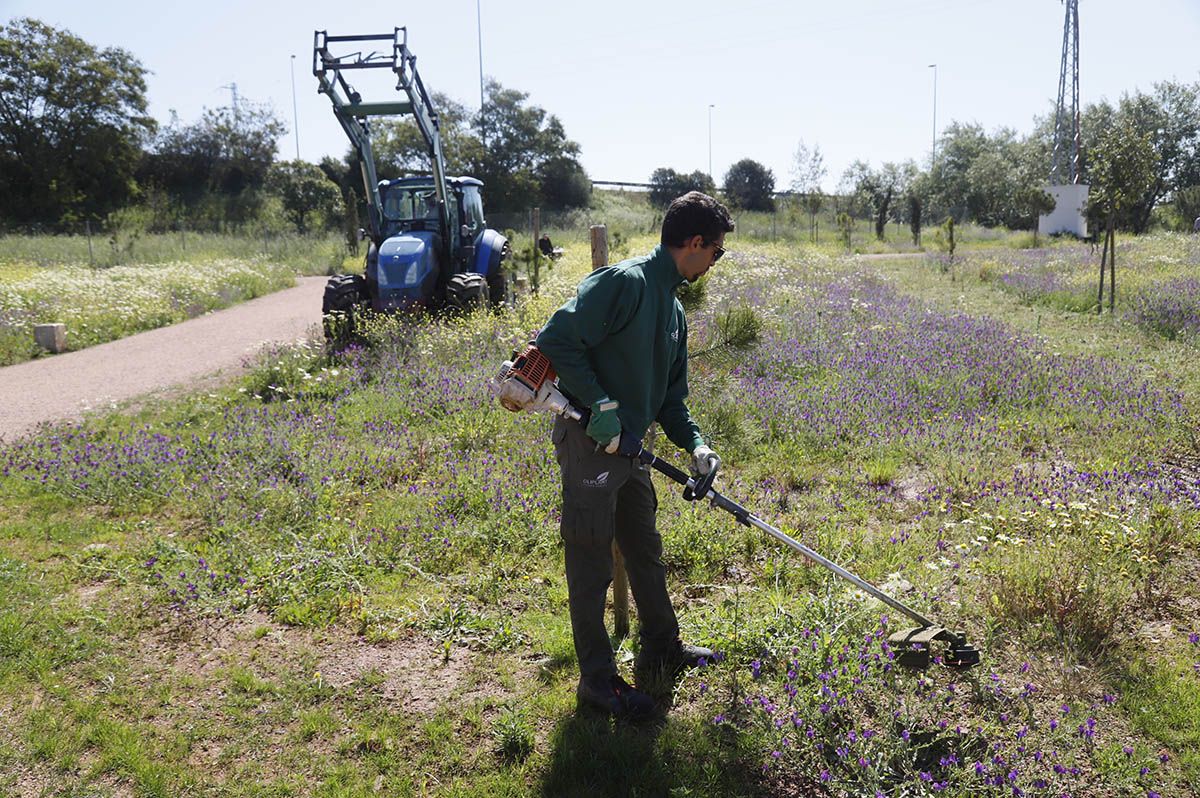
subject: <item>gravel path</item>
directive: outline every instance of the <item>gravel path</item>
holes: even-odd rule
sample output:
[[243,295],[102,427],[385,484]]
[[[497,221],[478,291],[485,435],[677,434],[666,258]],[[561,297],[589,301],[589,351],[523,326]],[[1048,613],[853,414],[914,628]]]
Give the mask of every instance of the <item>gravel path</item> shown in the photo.
[[299,277],[296,286],[174,325],[141,333],[101,345],[0,368],[0,441],[12,441],[42,423],[78,419],[88,410],[106,408],[144,395],[210,385],[241,373],[263,345],[305,338],[320,321],[321,298],[326,277]]

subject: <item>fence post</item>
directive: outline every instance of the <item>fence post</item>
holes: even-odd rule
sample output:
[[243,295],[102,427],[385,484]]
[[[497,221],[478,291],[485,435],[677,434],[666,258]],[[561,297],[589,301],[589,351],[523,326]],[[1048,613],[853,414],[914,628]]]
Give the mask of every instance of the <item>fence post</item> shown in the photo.
[[[629,612],[629,584],[623,556],[615,539],[612,543],[613,565],[613,591],[614,633],[617,638],[624,638],[628,636],[630,627]],[[592,265],[593,271],[608,265],[608,246],[607,229],[604,224],[590,226]]]
[[535,207],[532,211],[533,263],[534,268],[533,293],[537,295],[540,285],[540,250],[538,245],[540,236],[540,207]]
[[590,234],[593,270],[606,266],[608,263],[608,244],[607,229],[604,224],[590,226]]

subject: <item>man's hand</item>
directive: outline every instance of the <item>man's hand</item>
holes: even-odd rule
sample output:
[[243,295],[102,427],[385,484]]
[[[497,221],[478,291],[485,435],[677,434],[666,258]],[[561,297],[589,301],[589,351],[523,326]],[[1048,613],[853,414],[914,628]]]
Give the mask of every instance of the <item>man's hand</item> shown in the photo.
[[696,473],[702,476],[706,476],[712,471],[720,466],[720,458],[713,450],[706,445],[700,445],[692,453],[693,469]]
[[591,415],[586,430],[588,436],[604,447],[612,447],[612,452],[616,452],[615,441],[619,441],[621,426],[617,413],[619,406],[618,402],[605,397],[591,405]]

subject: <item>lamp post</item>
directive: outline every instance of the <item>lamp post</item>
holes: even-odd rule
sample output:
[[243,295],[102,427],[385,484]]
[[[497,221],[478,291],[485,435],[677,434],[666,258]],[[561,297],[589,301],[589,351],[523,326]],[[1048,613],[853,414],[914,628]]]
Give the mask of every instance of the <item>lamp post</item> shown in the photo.
[[485,141],[484,114],[485,100],[484,77],[482,57],[482,37],[481,14],[481,7],[480,0],[477,0],[477,31],[479,62],[480,94],[480,139]]
[[299,129],[294,68],[296,56],[293,53],[290,58],[291,68],[291,81],[293,105],[294,123],[294,131],[296,147],[296,160],[300,161]]
[[713,179],[712,168],[712,110],[715,106],[709,103],[708,110],[708,171],[710,179]]
[[936,112],[937,94],[937,63],[928,65],[933,71],[934,76],[933,87],[933,127],[931,153],[931,170],[935,167],[936,151],[937,116]]

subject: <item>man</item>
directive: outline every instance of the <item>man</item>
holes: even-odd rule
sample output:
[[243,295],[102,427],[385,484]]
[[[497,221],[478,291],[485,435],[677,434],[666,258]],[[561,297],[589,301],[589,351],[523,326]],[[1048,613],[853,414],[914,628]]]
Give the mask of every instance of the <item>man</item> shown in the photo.
[[687,408],[687,321],[674,291],[686,281],[695,282],[724,254],[724,237],[734,226],[726,208],[708,195],[693,191],[672,201],[663,220],[660,245],[647,255],[593,271],[578,287],[576,296],[554,313],[536,339],[539,349],[552,361],[564,393],[578,407],[591,410],[586,426],[559,417],[552,435],[563,483],[562,532],[572,627],[581,676],[577,692],[578,702],[618,716],[633,717],[651,714],[655,704],[649,695],[630,686],[618,675],[604,619],[607,590],[613,576],[612,543],[614,536],[623,556],[639,616],[641,649],[635,667],[640,687],[653,673],[675,675],[713,655],[709,649],[683,644],[666,584],[661,537],[654,524],[657,501],[647,466],[614,453],[622,430],[640,439],[656,420],[669,439],[693,456],[693,470],[704,475],[720,464],[717,455],[706,445]]

